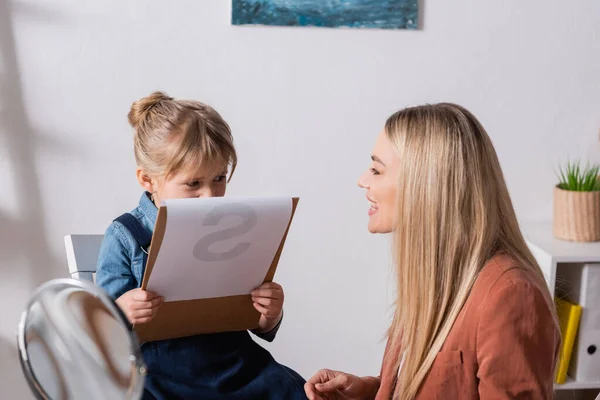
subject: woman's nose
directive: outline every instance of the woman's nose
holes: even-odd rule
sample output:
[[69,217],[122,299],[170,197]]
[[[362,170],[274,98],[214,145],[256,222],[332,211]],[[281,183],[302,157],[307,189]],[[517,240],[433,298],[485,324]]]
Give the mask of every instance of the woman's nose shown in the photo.
[[368,176],[367,172],[364,172],[359,178],[357,183],[360,188],[367,189],[369,188],[369,183]]

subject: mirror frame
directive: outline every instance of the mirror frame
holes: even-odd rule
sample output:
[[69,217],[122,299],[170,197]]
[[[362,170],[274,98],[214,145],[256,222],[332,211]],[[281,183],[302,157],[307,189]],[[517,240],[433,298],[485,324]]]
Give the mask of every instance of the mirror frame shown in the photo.
[[140,398],[143,394],[146,371],[146,367],[142,357],[140,345],[132,326],[123,313],[113,300],[100,288],[91,282],[69,278],[62,278],[48,281],[39,286],[32,294],[21,316],[17,332],[17,344],[21,368],[31,390],[38,400],[52,400],[44,390],[35,376],[30,361],[25,338],[27,321],[30,313],[30,309],[33,304],[39,300],[41,293],[54,287],[68,287],[81,289],[99,299],[122,325],[126,329],[130,342],[130,350],[129,355],[136,368],[139,373],[130,389],[131,393],[139,393]]

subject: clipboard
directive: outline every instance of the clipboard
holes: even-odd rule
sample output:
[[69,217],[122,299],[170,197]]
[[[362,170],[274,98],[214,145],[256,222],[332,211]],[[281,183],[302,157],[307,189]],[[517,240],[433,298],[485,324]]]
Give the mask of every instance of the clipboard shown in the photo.
[[[165,302],[159,309],[152,321],[148,323],[133,326],[141,343],[146,342],[178,338],[202,334],[232,331],[250,330],[258,328],[260,314],[254,307],[250,294],[223,297],[178,301]],[[165,234],[167,218],[167,206],[161,206],[158,212],[156,224],[148,254],[148,259],[141,287],[145,291],[156,260]],[[300,198],[294,197],[292,201],[292,212],[284,234],[265,277],[263,283],[272,281]]]

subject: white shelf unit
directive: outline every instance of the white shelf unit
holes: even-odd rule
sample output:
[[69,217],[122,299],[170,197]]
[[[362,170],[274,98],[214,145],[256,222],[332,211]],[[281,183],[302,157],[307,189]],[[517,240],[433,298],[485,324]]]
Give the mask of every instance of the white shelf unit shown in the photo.
[[[550,291],[555,294],[556,280],[560,274],[561,268],[568,268],[569,264],[600,263],[600,242],[587,243],[571,242],[558,239],[553,236],[553,231],[552,222],[528,222],[521,225],[522,231],[527,241],[529,247],[541,268],[546,278]],[[568,377],[566,384],[555,384],[555,390],[570,390],[574,391],[591,390],[597,390],[600,394],[600,375],[598,381],[590,382],[578,382]]]
[[600,389],[600,380],[595,382],[577,382],[572,379],[569,376],[564,384],[555,384],[555,388],[559,390],[575,390]]

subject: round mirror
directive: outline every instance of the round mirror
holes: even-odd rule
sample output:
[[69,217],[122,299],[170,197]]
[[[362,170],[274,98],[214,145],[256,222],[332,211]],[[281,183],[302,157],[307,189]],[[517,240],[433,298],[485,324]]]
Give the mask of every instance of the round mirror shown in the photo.
[[139,399],[143,392],[145,369],[136,337],[120,310],[104,292],[90,282],[68,279],[59,279],[45,283],[35,291],[20,320],[17,339],[22,369],[32,390],[38,399],[64,400],[69,399]]

